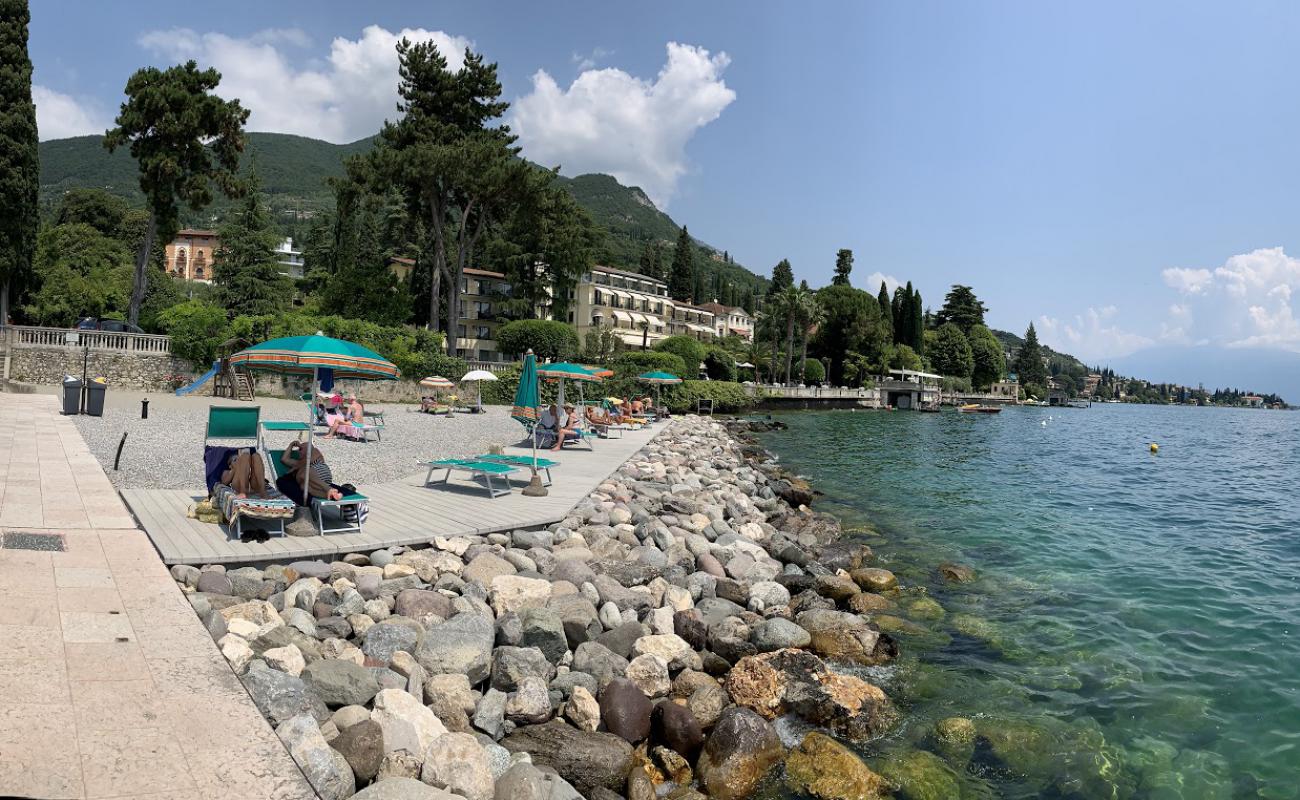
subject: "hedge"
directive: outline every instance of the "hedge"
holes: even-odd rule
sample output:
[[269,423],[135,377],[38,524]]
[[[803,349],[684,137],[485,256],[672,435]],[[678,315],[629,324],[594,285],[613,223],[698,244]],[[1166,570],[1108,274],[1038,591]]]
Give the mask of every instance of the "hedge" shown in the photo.
[[709,347],[703,361],[708,377],[713,381],[735,382],[738,378],[738,369],[736,365],[736,359],[722,347],[714,346]]
[[695,413],[698,399],[714,399],[714,412],[727,413],[737,413],[752,407],[755,401],[745,390],[741,384],[733,382],[690,380],[670,387],[664,387],[662,397],[673,413]]
[[691,377],[691,373],[686,372],[685,363],[680,356],[672,352],[650,351],[629,351],[621,354],[614,360],[613,365],[617,372],[629,372],[636,375],[652,371],[664,371],[683,378]]
[[682,360],[686,371],[677,374],[684,378],[697,376],[700,364],[703,360],[706,352],[703,344],[691,337],[683,335],[675,335],[662,340],[653,347],[657,351],[677,354]]
[[579,340],[575,329],[569,325],[555,320],[517,320],[505,324],[496,331],[496,341],[503,354],[522,357],[530,348],[540,361],[565,361],[575,357],[579,349]]

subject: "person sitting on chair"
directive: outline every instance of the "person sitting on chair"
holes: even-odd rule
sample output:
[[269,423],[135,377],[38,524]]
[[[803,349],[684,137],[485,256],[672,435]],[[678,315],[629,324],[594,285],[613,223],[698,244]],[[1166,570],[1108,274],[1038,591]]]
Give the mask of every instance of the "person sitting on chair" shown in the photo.
[[324,438],[329,439],[338,436],[354,439],[364,438],[361,430],[364,426],[364,407],[353,393],[348,398],[348,404],[342,408],[343,413],[334,416],[328,435]]
[[588,405],[585,410],[585,418],[587,422],[595,432],[602,436],[607,436],[610,423],[610,418],[603,409],[593,405]]
[[[284,452],[281,458],[283,464],[290,467],[289,471],[277,479],[276,486],[284,495],[292,499],[300,506],[307,506],[309,496],[330,500],[340,499],[343,495],[342,487],[333,483],[332,471],[326,462],[322,451],[313,447],[308,462],[305,442],[295,440]],[[307,497],[303,493],[305,472],[307,481]]]
[[268,496],[263,462],[254,449],[242,449],[230,456],[227,468],[220,476],[220,483],[230,487],[239,498],[264,498]]

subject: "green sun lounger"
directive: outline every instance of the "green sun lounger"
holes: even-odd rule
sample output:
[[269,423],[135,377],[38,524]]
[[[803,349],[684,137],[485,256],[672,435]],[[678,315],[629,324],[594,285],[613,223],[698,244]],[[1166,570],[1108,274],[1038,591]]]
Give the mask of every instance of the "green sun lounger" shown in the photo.
[[[433,483],[434,472],[441,469],[447,471],[440,483],[448,484],[452,471],[469,472],[471,479],[483,478],[491,498],[511,493],[509,476],[516,471],[516,467],[508,464],[480,460],[476,458],[449,458],[426,462],[429,468],[425,482],[426,486]],[[503,490],[496,489],[492,481],[493,476],[502,478],[507,487]]]
[[[367,515],[369,498],[359,493],[345,495],[335,501],[314,497],[309,498],[311,506],[316,512],[318,527],[321,535],[340,532],[362,532],[365,519]],[[266,451],[268,459],[277,479],[288,473],[289,467],[282,462],[284,449]],[[326,508],[334,509],[342,522],[340,526],[327,528],[324,522],[323,511]],[[355,506],[356,516],[356,523],[348,522],[343,516],[343,507]]]
[[[494,454],[485,454],[473,457],[474,461],[497,463],[531,470],[534,464],[533,456]],[[536,460],[536,469],[545,471],[546,475],[545,485],[549,486],[552,482],[551,468],[560,466],[559,462],[539,457]]]

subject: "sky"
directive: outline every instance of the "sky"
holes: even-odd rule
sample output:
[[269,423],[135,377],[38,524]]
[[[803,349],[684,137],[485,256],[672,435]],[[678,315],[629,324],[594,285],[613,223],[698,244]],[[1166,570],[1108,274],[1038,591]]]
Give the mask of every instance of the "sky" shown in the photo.
[[42,139],[98,132],[110,126],[131,71],[193,59],[223,71],[222,92],[252,109],[248,129],[295,133],[344,143],[372,134],[394,112],[397,38],[431,38],[450,51],[470,47],[498,63],[511,123],[528,158],[571,174],[606,172],[644,191],[693,234],[763,274],[784,257],[812,287],[829,282],[838,248],[855,252],[854,284],[876,291],[880,282],[911,281],[934,308],[952,283],[970,284],[989,307],[989,325],[1021,333],[1032,320],[1043,342],[1091,362],[1170,366],[1159,379],[1213,385],[1235,380],[1300,397],[1300,246],[1300,3],[1098,2],[713,2],[357,2],[291,0],[211,3],[36,0],[30,42]]

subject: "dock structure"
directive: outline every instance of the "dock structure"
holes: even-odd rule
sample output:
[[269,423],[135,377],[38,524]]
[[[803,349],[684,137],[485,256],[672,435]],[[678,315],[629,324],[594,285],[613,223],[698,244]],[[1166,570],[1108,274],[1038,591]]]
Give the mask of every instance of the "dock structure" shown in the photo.
[[[511,479],[511,494],[492,498],[482,484],[453,473],[450,482],[425,484],[427,469],[395,482],[362,485],[358,489],[370,499],[368,516],[360,533],[333,533],[326,535],[273,537],[262,543],[227,539],[224,527],[187,517],[188,510],[205,497],[203,493],[179,489],[123,489],[120,494],[166,564],[256,563],[331,558],[352,552],[367,552],[392,546],[428,542],[437,537],[487,534],[548,525],[563,520],[568,512],[655,435],[665,424],[651,429],[624,432],[623,437],[597,440],[592,450],[543,451],[539,455],[560,463],[551,469],[554,481],[545,497],[526,497],[519,491],[531,475],[528,467],[520,467]],[[505,448],[508,455],[529,455],[530,449],[519,446]]]

